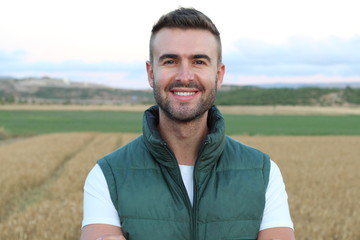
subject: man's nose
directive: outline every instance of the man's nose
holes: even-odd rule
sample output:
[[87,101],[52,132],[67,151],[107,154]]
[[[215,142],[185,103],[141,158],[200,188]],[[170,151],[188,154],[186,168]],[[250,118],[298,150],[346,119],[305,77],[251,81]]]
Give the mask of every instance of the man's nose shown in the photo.
[[186,82],[195,80],[194,79],[194,74],[190,64],[186,62],[187,63],[182,63],[179,65],[178,72],[176,78],[177,81]]

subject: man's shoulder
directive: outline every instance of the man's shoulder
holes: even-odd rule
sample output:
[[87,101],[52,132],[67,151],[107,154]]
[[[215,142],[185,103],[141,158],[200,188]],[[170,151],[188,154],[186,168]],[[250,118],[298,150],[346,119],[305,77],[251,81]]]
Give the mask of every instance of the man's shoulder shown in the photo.
[[248,145],[233,138],[228,136],[226,136],[226,142],[224,150],[224,154],[229,157],[236,159],[238,159],[244,162],[246,162],[257,163],[261,165],[265,162],[266,162],[270,161],[270,157],[265,153],[258,149]]
[[126,143],[122,143],[123,145],[118,148],[114,151],[107,155],[106,157],[109,157],[114,155],[121,154],[128,151],[132,151],[143,147],[143,135],[140,135],[131,141]]
[[244,143],[229,136],[226,136],[226,146],[228,147],[232,147],[239,150],[250,151],[256,153],[265,154],[265,153],[258,149],[254,147],[248,145]]
[[119,159],[125,160],[125,159],[129,160],[135,157],[146,149],[144,145],[143,134],[139,136],[133,140],[123,145],[114,151],[106,155],[97,162],[105,162],[103,161],[110,162],[119,161]]

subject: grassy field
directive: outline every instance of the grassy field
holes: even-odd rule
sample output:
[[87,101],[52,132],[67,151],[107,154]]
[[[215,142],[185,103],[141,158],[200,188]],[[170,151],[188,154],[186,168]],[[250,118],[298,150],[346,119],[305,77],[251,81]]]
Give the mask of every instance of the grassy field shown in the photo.
[[[74,111],[58,110],[54,111],[50,110],[0,110],[0,127],[14,135],[28,135],[58,132],[86,132],[90,131],[99,132],[125,132],[140,133],[141,129],[143,113],[139,111]],[[259,135],[360,135],[360,115],[292,115],[270,114],[261,115],[257,114],[248,115],[242,114],[225,113],[224,117],[226,121],[226,132],[230,135],[238,134]]]
[[[84,133],[58,133],[41,135],[14,141],[0,142],[0,187],[1,191],[0,200],[0,239],[35,240],[72,240],[79,239],[82,216],[82,207],[83,185],[87,174],[94,165],[97,159],[121,146],[137,136],[137,134],[113,133]],[[280,167],[286,184],[292,216],[295,226],[296,240],[314,239],[319,240],[337,240],[360,239],[360,201],[360,170],[360,163],[359,159],[360,151],[360,136],[233,136],[238,140],[267,152]]]
[[11,110],[7,111],[0,111],[0,127],[2,127],[9,132],[16,135],[26,135],[57,132],[75,132],[84,131],[107,132],[141,132],[142,118],[143,114],[139,112],[125,112],[103,111],[44,111]]

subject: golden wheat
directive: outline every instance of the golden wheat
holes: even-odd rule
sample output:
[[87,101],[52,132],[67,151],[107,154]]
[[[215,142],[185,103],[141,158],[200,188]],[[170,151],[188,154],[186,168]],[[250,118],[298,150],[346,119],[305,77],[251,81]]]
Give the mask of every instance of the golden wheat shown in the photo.
[[[1,206],[8,211],[0,210],[0,239],[39,240],[52,239],[78,239],[80,234],[80,228],[82,217],[82,207],[83,185],[87,174],[94,165],[97,159],[135,138],[135,134],[89,133],[73,133],[69,134],[52,134],[39,136],[12,143],[0,144],[0,163],[2,167],[0,171]],[[298,240],[312,239],[335,239],[339,240],[352,239],[360,239],[359,225],[360,203],[359,161],[360,151],[360,137],[356,136],[298,137],[266,136],[234,136],[238,140],[267,152],[280,167],[286,183],[292,216],[295,226],[295,232]]]
[[0,157],[1,161],[0,180],[1,195],[0,198],[0,220],[11,210],[15,203],[21,203],[13,199],[21,199],[23,194],[39,186],[65,161],[82,148],[80,147],[92,138],[92,134],[85,133],[81,134],[52,134],[34,137],[23,141],[19,141],[13,144],[0,145]]
[[[48,141],[47,136],[39,136],[38,138],[26,140],[35,142],[39,139],[43,140],[42,145],[46,145],[50,149],[54,148],[63,153],[63,159],[61,166],[58,166],[44,181],[41,186],[33,186],[32,190],[23,195],[27,205],[15,210],[4,219],[0,224],[0,239],[77,239],[80,234],[80,227],[82,215],[82,191],[85,178],[90,170],[99,158],[132,139],[136,135],[112,134],[53,134],[58,138],[60,142],[66,142],[70,145],[59,146]],[[72,151],[70,146],[74,146],[81,139],[87,135],[92,137],[82,144],[77,146],[77,152]],[[48,152],[43,150],[42,154],[45,156]],[[0,156],[4,153],[0,150]],[[52,160],[48,158],[49,164]]]

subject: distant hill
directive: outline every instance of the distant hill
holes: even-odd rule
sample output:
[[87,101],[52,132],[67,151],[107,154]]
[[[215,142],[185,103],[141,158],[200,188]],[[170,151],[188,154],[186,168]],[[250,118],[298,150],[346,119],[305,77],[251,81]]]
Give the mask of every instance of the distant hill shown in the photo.
[[217,97],[216,104],[221,105],[297,105],[320,106],[331,106],[352,105],[356,105],[360,104],[360,88],[354,88],[350,87],[340,88],[311,87],[291,88],[264,88],[249,86],[245,86],[241,87],[237,86],[226,86],[224,89],[219,91]]
[[129,103],[140,104],[149,103],[153,102],[153,95],[151,91],[141,90],[134,90],[118,89],[107,86],[87,83],[73,82],[66,79],[59,79],[44,77],[42,78],[25,78],[21,79],[5,78],[0,78],[0,103],[33,103],[66,104],[125,104]]
[[[46,77],[40,78],[29,78],[17,79],[9,77],[2,77],[0,80],[0,103],[22,103],[55,104],[150,104],[154,103],[153,94],[151,90],[133,90],[113,88],[102,85],[85,83],[73,82],[66,79],[59,79]],[[312,105],[323,106],[360,105],[360,88],[347,86],[337,87],[316,87],[312,86],[302,87],[264,87],[225,85],[218,92],[216,104],[221,105]]]

